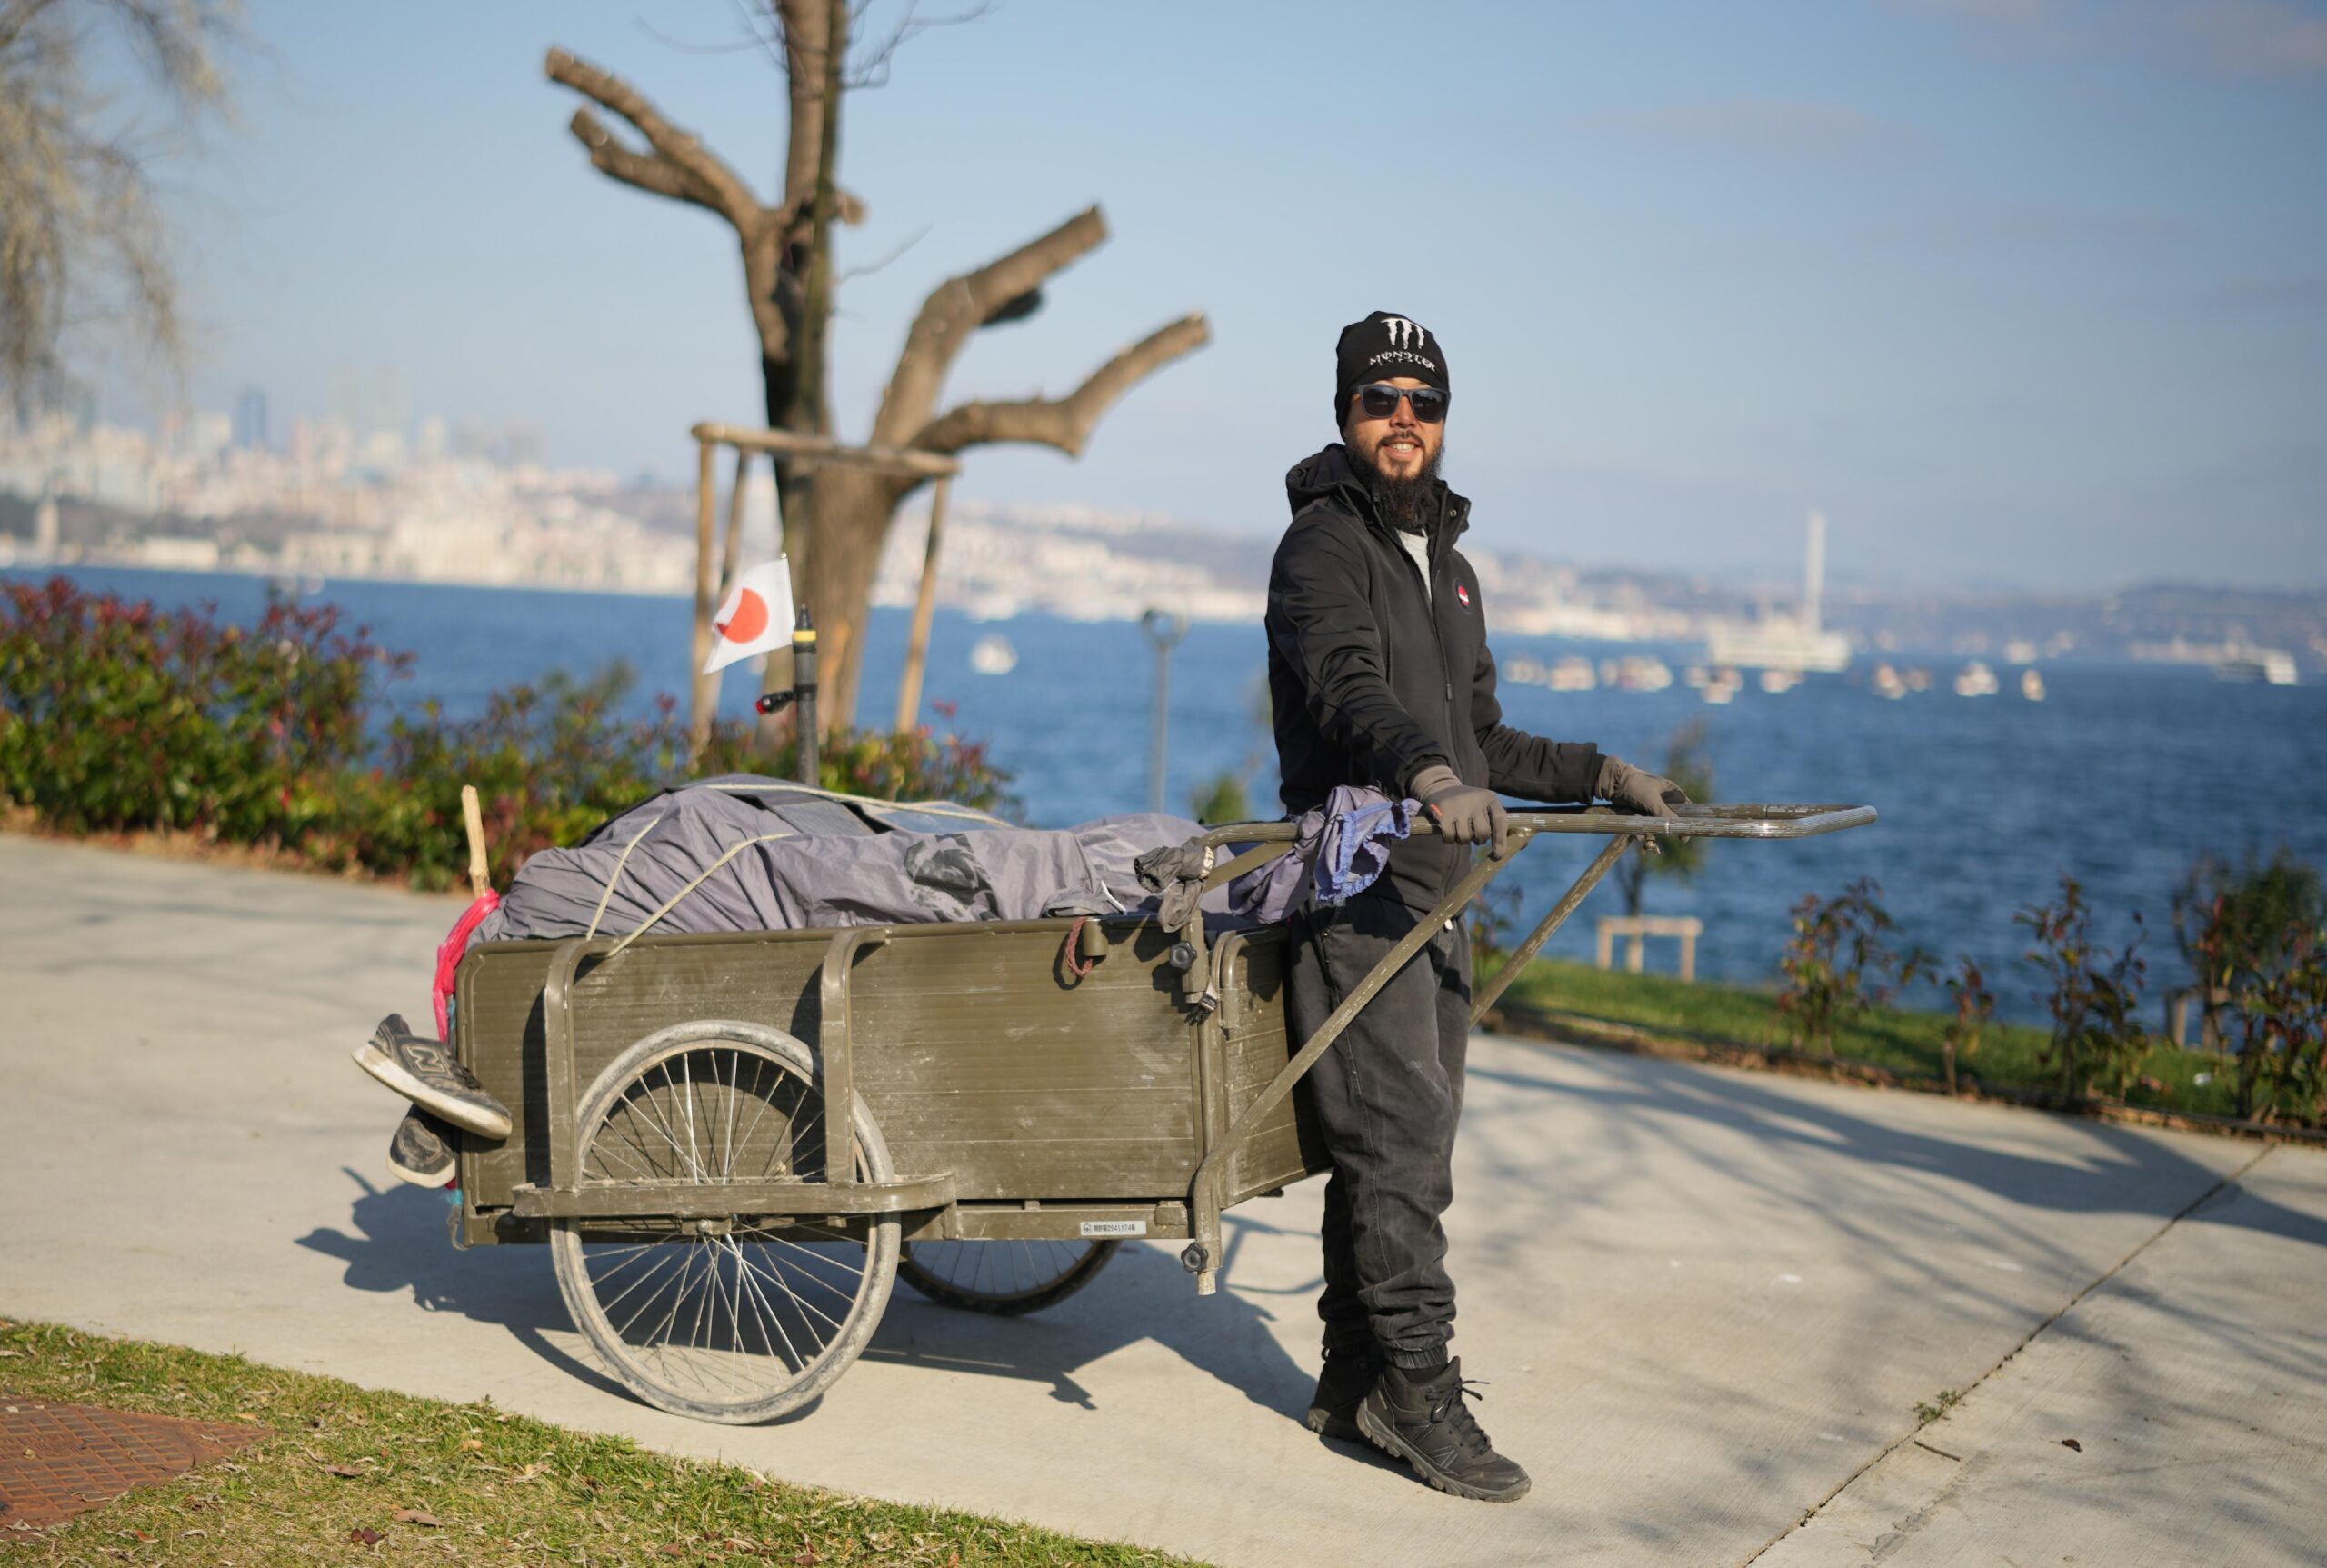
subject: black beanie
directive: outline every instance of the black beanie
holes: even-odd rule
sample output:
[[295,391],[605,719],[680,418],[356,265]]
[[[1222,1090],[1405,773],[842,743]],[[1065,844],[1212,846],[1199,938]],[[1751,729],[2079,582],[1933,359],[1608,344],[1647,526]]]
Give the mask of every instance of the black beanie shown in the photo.
[[1361,385],[1402,376],[1413,377],[1443,391],[1451,391],[1445,360],[1437,339],[1408,317],[1377,311],[1342,330],[1336,349],[1335,428],[1342,428],[1347,418],[1351,398]]

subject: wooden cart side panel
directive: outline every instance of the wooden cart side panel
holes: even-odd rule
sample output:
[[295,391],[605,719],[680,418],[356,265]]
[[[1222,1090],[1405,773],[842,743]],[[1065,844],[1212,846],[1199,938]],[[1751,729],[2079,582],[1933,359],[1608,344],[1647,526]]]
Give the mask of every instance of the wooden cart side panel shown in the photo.
[[[855,1087],[873,1111],[901,1174],[953,1171],[961,1198],[1183,1198],[1200,1156],[1192,1081],[1198,1030],[1176,1000],[1177,974],[1164,963],[1171,944],[1147,922],[1110,923],[1111,954],[1071,988],[1057,964],[1067,921],[1029,929],[952,925],[867,949],[852,974]],[[583,963],[574,1013],[577,1084],[584,1088],[613,1058],[648,1033],[694,1018],[735,1018],[779,1028],[816,1047],[821,1024],[819,974],[830,933],[800,932],[641,940],[598,976],[599,959]],[[515,1184],[548,1180],[547,1113],[543,1084],[542,985],[554,944],[525,942],[479,948],[463,961],[455,1045],[487,1089],[510,1106],[516,1127],[503,1144],[464,1150],[461,1174],[471,1209],[506,1205]]]
[[[1227,1119],[1231,1123],[1260,1096],[1301,1044],[1289,1039],[1284,993],[1287,934],[1280,927],[1253,933],[1223,946],[1232,968],[1225,979],[1238,993],[1223,1021],[1227,1074],[1224,1088]],[[1303,1086],[1296,1086],[1291,1097],[1267,1115],[1230,1166],[1223,1203],[1230,1204],[1330,1170]],[[1331,1053],[1313,1071],[1329,1070]]]

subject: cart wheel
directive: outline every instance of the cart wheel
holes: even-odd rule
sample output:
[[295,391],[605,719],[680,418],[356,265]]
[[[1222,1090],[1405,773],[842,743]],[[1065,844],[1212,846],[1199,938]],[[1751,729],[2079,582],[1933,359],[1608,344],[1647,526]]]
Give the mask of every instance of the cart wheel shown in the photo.
[[908,1244],[899,1266],[900,1277],[919,1293],[942,1305],[1001,1315],[1018,1315],[1053,1305],[1088,1284],[1120,1247],[1120,1241],[998,1240],[970,1242],[925,1242]]
[[[756,1220],[555,1221],[551,1237],[555,1273],[570,1313],[612,1375],[645,1402],[672,1413],[734,1425],[769,1420],[796,1409],[825,1391],[857,1357],[876,1324],[893,1288],[899,1251],[899,1219],[875,1215],[862,1243],[824,1229]],[[636,1043],[600,1074],[578,1107],[576,1137],[581,1184],[646,1181],[823,1181],[824,1103],[809,1049],[785,1033],[742,1022],[698,1021],[664,1029]],[[894,1180],[884,1140],[860,1097],[853,1110],[858,1179]]]

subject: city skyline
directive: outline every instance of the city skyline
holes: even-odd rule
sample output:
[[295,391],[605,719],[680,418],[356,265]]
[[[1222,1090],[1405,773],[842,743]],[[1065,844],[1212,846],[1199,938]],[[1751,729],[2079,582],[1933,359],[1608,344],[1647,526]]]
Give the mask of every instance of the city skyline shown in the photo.
[[[1837,580],[2097,590],[2143,579],[2318,584],[2327,532],[2327,444],[2306,410],[2327,396],[2327,208],[2305,147],[2327,126],[2327,23],[2304,7],[1923,4],[1681,11],[1665,26],[1559,8],[1448,7],[1427,27],[1399,13],[1014,6],[913,39],[886,89],[850,98],[841,173],[873,215],[839,242],[847,284],[833,397],[844,438],[860,434],[903,325],[928,287],[1098,198],[1117,237],[1053,285],[1042,315],[980,337],[954,378],[954,396],[1051,390],[1175,310],[1210,312],[1215,344],[1126,397],[1077,465],[1044,453],[979,453],[963,487],[1001,504],[1068,502],[1158,511],[1255,535],[1281,524],[1283,469],[1331,434],[1318,399],[1339,323],[1385,304],[1426,321],[1448,345],[1458,389],[1447,477],[1473,497],[1482,541],[1565,559],[1780,578],[1808,510],[1837,519]],[[328,405],[333,365],[404,365],[414,404],[476,419],[529,408],[554,462],[680,474],[692,419],[750,417],[757,397],[729,245],[698,215],[610,185],[563,130],[571,105],[538,74],[552,43],[616,68],[747,173],[764,176],[782,149],[772,75],[757,55],[701,51],[733,25],[723,7],[672,7],[648,30],[620,7],[420,8],[401,21],[259,5],[251,20],[274,64],[244,78],[246,130],[195,165],[196,304],[217,325],[196,394],[221,404],[245,384],[267,387],[276,422]],[[1331,135],[1387,25],[1414,90],[1400,137]],[[1423,222],[1390,225],[1379,243],[1304,249],[1303,210],[1363,210],[1357,172]],[[1137,50],[1141,73],[1088,69]]]

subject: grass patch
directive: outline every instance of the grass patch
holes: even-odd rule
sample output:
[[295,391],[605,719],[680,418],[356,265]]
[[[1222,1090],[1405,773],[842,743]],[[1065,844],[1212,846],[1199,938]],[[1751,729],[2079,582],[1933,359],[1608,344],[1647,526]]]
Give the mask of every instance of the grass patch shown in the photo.
[[741,1467],[657,1455],[624,1438],[579,1433],[482,1404],[459,1405],[358,1388],[341,1381],[260,1366],[243,1358],[106,1338],[52,1325],[0,1323],[0,1387],[16,1395],[208,1421],[257,1423],[271,1434],[235,1456],[127,1496],[44,1533],[0,1533],[0,1563],[233,1563],[241,1568],[327,1562],[450,1564],[734,1564],[756,1560],[801,1565],[885,1565],[1131,1568],[1190,1561],[1139,1548],[1093,1542],[972,1514],[883,1503],[770,1481]]
[[[1777,992],[1610,971],[1571,961],[1537,959],[1511,985],[1502,1004],[1515,1023],[1565,1014],[1632,1027],[1692,1045],[1740,1047],[1773,1057],[1810,1060],[1796,1051],[1789,1023],[1777,1010]],[[1947,1019],[1939,1014],[1879,1006],[1837,1026],[1833,1061],[1877,1069],[1915,1085],[1938,1084],[1943,1078],[1942,1032]],[[2234,1065],[2208,1053],[2183,1049],[2156,1040],[2126,1104],[2172,1113],[2230,1117],[2235,1114]],[[2047,1091],[2057,1085],[2038,1069],[2048,1031],[1992,1020],[1976,1054],[1958,1062],[1958,1080],[1967,1089]]]
[[1919,1428],[1926,1427],[1941,1418],[1960,1403],[1963,1396],[1962,1391],[1942,1390],[1932,1402],[1918,1402],[1915,1407]]

